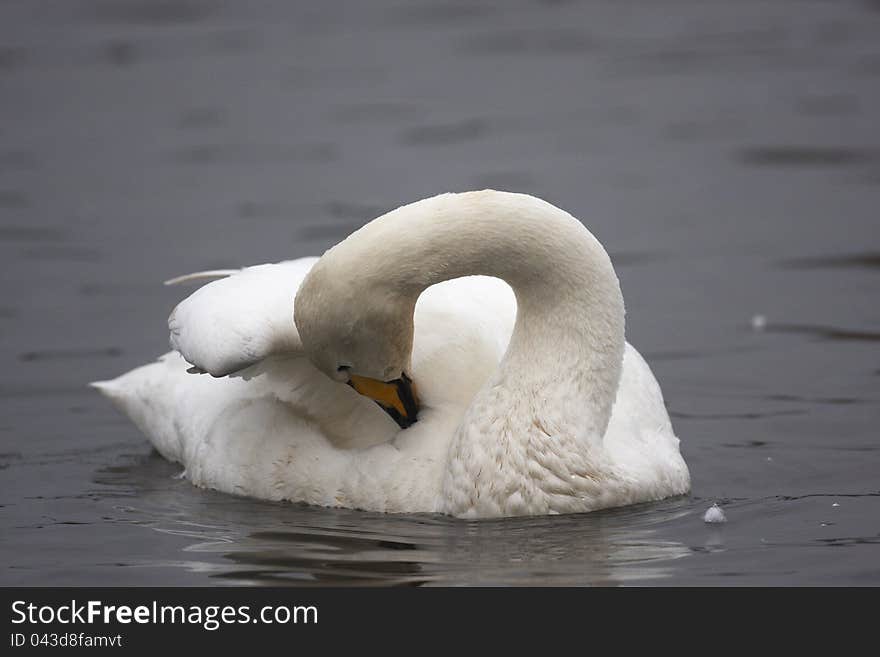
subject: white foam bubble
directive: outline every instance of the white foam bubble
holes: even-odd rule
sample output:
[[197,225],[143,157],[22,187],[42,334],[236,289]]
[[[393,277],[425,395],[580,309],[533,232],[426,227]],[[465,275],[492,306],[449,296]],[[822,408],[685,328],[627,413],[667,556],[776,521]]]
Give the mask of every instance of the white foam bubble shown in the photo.
[[724,511],[715,503],[705,513],[703,517],[704,522],[709,523],[723,523],[727,521]]

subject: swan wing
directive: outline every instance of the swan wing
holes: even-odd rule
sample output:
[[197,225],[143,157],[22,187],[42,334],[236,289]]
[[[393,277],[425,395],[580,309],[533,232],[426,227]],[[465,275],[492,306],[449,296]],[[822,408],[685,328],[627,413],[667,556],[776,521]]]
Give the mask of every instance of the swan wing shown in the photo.
[[[279,317],[288,317],[297,285],[294,264],[281,263],[265,270],[239,272],[204,286],[181,304],[177,314],[179,350],[112,380],[92,383],[135,423],[163,456],[184,466],[189,479],[199,486],[270,499],[287,499],[317,504],[400,511],[411,509],[436,510],[436,488],[424,483],[441,480],[448,444],[471,397],[491,373],[506,348],[517,307],[511,288],[498,279],[471,277],[444,282],[427,290],[418,301],[413,366],[423,403],[420,421],[405,433],[371,400],[321,374],[302,353],[264,349],[250,357],[264,356],[257,363],[245,365],[239,338],[248,328],[238,316],[253,300],[237,301],[242,295],[259,297],[261,284],[289,285]],[[216,378],[187,373],[193,361],[219,372],[240,368],[230,376]],[[312,263],[296,261],[305,272]]]
[[216,377],[224,376],[258,363],[271,355],[300,353],[301,344],[293,318],[294,299],[300,284],[318,258],[302,258],[295,260],[249,267],[236,271],[203,272],[180,277],[171,281],[195,280],[215,276],[225,276],[201,287],[177,305],[168,318],[171,347],[199,372],[206,372]]

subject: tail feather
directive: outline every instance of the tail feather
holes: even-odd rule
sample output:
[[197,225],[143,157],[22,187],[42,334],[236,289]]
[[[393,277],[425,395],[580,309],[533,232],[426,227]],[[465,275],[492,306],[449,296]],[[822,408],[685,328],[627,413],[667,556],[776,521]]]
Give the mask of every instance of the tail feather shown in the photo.
[[190,381],[192,377],[185,372],[186,364],[178,354],[172,353],[160,357],[158,361],[139,367],[111,380],[95,381],[88,384],[91,388],[96,389],[111,402],[113,406],[133,422],[163,456],[173,461],[180,461],[182,446],[178,425],[180,418],[175,415],[175,410],[180,402],[180,383],[185,380]]
[[103,381],[95,381],[88,383],[88,386],[97,390],[107,397],[112,397],[119,387],[114,380],[105,380]]

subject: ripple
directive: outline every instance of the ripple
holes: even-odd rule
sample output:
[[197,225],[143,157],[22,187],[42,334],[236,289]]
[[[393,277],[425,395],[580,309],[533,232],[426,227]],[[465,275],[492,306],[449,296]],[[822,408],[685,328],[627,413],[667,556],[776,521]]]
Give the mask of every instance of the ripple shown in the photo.
[[27,58],[25,49],[20,47],[0,46],[0,72],[5,71],[11,71],[22,67],[25,63]]
[[222,109],[209,107],[195,107],[184,110],[180,113],[177,124],[180,129],[185,130],[201,129],[219,126],[225,122],[225,114]]
[[735,31],[709,32],[688,35],[687,39],[677,38],[673,39],[663,38],[612,42],[612,57],[609,61],[616,75],[626,74],[636,76],[704,73],[717,75],[722,71],[762,68],[788,69],[802,65],[800,58],[793,56],[784,45],[787,30],[779,25],[770,24],[758,28]]
[[462,45],[466,51],[477,54],[488,55],[522,56],[539,55],[567,55],[593,52],[595,48],[594,39],[579,30],[569,29],[519,29],[517,30],[495,31],[477,35],[465,39]]
[[206,144],[188,147],[173,151],[169,156],[172,161],[185,164],[241,164],[268,163],[290,161],[330,162],[338,158],[338,149],[336,145],[325,142],[295,145],[276,145]]
[[738,158],[745,164],[753,166],[806,167],[841,166],[857,165],[876,160],[877,153],[871,150],[841,147],[787,146],[765,146],[744,148],[738,151]]
[[853,95],[839,94],[808,96],[802,98],[797,102],[796,107],[800,112],[806,115],[821,116],[844,116],[856,114],[859,108],[859,98]]
[[334,220],[298,226],[296,230],[297,236],[304,240],[321,240],[332,239],[337,240],[345,237],[372,219],[386,213],[388,209],[378,205],[345,201],[331,201],[323,206],[325,211]]
[[413,26],[422,26],[434,29],[440,25],[457,25],[462,24],[471,25],[480,19],[494,15],[495,9],[468,2],[454,2],[452,3],[433,3],[421,5],[417,4],[393,10],[391,15],[392,19],[403,24]]
[[385,101],[381,102],[364,102],[341,106],[331,114],[338,121],[347,123],[364,122],[385,122],[394,123],[398,121],[412,118],[422,113],[421,109],[415,105],[399,102]]
[[153,293],[158,293],[159,289],[157,285],[146,283],[136,285],[129,283],[117,283],[105,281],[99,282],[84,282],[77,287],[79,295],[86,297],[119,296],[129,296],[133,294],[146,295]]
[[620,252],[613,252],[610,256],[615,266],[629,266],[646,264],[658,262],[663,262],[671,260],[673,256],[667,253],[643,251],[624,251]]
[[880,497],[880,491],[870,491],[862,493],[813,493],[801,495],[782,495],[774,496],[769,499],[776,499],[782,501],[795,501],[813,498],[867,498]]
[[809,335],[820,339],[847,342],[873,342],[880,341],[880,333],[872,331],[858,330],[829,326],[800,324],[784,324],[768,323],[763,331],[768,332]]
[[318,224],[313,224],[301,226],[296,229],[296,234],[298,238],[308,241],[317,240],[331,240],[338,241],[350,234],[360,226],[360,224],[333,222],[326,222]]
[[837,269],[880,270],[880,252],[870,251],[857,253],[826,256],[815,256],[789,259],[778,262],[779,266],[783,268],[804,270],[821,269]]
[[15,385],[12,386],[0,384],[0,399],[17,398],[24,398],[41,399],[47,396],[93,396],[95,393],[84,385],[80,386],[55,386],[37,385],[33,386]]
[[38,260],[55,260],[81,262],[98,262],[104,259],[104,255],[100,250],[89,247],[85,247],[72,245],[47,245],[49,244],[27,248],[24,252],[24,256],[29,259]]
[[12,463],[21,461],[23,457],[20,452],[7,452],[3,453],[0,453],[0,470],[9,468]]
[[107,63],[116,68],[127,68],[135,64],[139,56],[138,49],[132,42],[124,40],[112,40],[101,47],[100,52],[101,58]]
[[[832,547],[851,547],[857,545],[880,545],[880,535],[875,536],[865,537],[841,537],[820,539],[816,539],[816,541]],[[834,523],[825,523],[829,525]]]
[[645,581],[669,576],[670,562],[690,556],[693,552],[681,543],[656,536],[656,530],[694,513],[694,503],[685,497],[586,514],[466,521],[433,514],[386,514],[245,499],[199,489],[171,477],[177,468],[153,453],[98,470],[94,481],[101,486],[92,494],[104,500],[125,500],[126,512],[108,520],[183,538],[179,551],[201,555],[197,561],[186,559],[137,562],[142,567],[198,569],[214,580],[247,585],[294,585],[405,586],[465,584],[529,584],[560,585],[619,584],[630,580]]
[[715,420],[738,419],[761,419],[773,417],[803,415],[809,412],[806,410],[792,409],[790,410],[768,411],[757,411],[726,413],[709,413],[701,414],[669,410],[670,417],[685,419],[706,419]]
[[866,403],[873,403],[873,400],[849,397],[809,397],[786,394],[766,395],[765,399],[772,401],[798,402],[812,404],[847,405]]
[[757,440],[749,440],[743,443],[722,443],[722,447],[735,448],[745,448],[747,449],[764,447],[771,443],[767,441]]
[[14,242],[18,241],[29,242],[58,241],[64,240],[66,236],[65,232],[61,229],[49,227],[16,226],[0,226],[0,242]]
[[678,119],[667,124],[664,129],[664,133],[670,140],[689,142],[726,139],[734,137],[739,133],[742,127],[742,123],[735,119],[727,117],[710,117],[699,120],[689,119]]
[[482,188],[501,189],[522,191],[536,186],[536,179],[534,175],[528,172],[516,171],[508,171],[506,172],[499,172],[487,173],[479,175],[474,178],[474,184],[476,188]]
[[247,219],[256,219],[282,216],[282,212],[279,206],[269,203],[248,200],[240,202],[236,205],[236,213],[240,218]]
[[38,168],[38,160],[33,154],[27,151],[19,150],[11,150],[7,151],[0,151],[0,172],[15,171],[31,171]]
[[259,41],[257,34],[250,30],[227,30],[211,36],[209,42],[211,47],[217,52],[231,54],[239,53],[254,49],[258,45]]
[[706,356],[706,354],[694,351],[680,350],[671,350],[667,351],[646,352],[643,357],[648,361],[666,361],[685,360],[695,358],[702,358]]
[[489,132],[488,123],[482,119],[475,118],[447,124],[439,124],[418,126],[405,131],[402,137],[402,142],[411,145],[431,145],[466,142],[475,140],[486,136]]
[[204,0],[104,0],[90,4],[87,16],[100,22],[137,25],[158,26],[185,24],[200,22],[215,12],[218,5]]
[[6,208],[19,209],[27,207],[29,204],[27,196],[23,192],[16,190],[0,190],[0,208]]
[[339,219],[356,219],[364,223],[385,213],[389,210],[381,206],[355,202],[343,201],[331,201],[324,206],[328,213],[332,216]]
[[18,358],[20,361],[27,362],[54,360],[88,359],[99,358],[113,358],[121,356],[123,352],[120,348],[114,347],[107,348],[87,349],[50,349],[31,351],[20,354]]

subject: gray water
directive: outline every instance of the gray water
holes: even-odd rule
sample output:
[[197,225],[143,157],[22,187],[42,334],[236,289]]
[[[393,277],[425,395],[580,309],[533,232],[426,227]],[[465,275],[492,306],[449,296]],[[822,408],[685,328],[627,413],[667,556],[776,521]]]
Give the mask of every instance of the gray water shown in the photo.
[[[191,0],[5,1],[0,14],[0,585],[391,584],[626,584],[677,585],[880,584],[880,306],[877,302],[880,279],[880,6],[875,2],[677,0],[628,2],[459,2],[229,3]],[[161,280],[193,270],[229,267],[317,254],[384,210],[443,191],[487,187],[534,193],[574,213],[605,243],[617,267],[627,304],[628,336],[655,368],[694,480],[690,497],[578,516],[467,522],[432,516],[392,516],[253,501],[196,489],[150,449],[134,427],[85,384],[145,363],[166,349],[166,314],[188,289],[162,287]],[[715,501],[726,509],[728,524],[704,525],[701,514]],[[764,331],[751,327],[755,315],[767,317]]]

